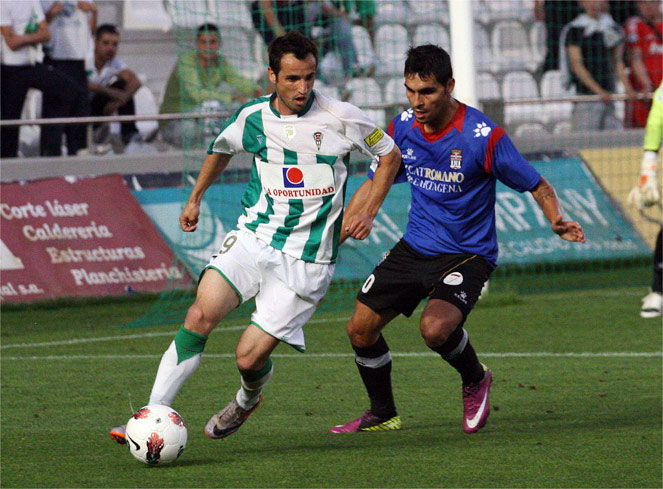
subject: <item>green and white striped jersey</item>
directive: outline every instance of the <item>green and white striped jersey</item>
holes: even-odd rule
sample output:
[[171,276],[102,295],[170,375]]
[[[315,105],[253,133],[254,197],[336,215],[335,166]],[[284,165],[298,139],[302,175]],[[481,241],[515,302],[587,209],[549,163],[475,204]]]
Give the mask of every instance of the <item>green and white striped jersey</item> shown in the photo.
[[393,139],[379,128],[358,108],[351,104],[332,99],[314,90],[308,105],[297,115],[284,116],[275,111],[270,103],[275,94],[257,99],[241,107],[227,122],[208,150],[208,154],[233,154],[244,151],[254,154],[251,177],[242,199],[243,211],[237,224],[255,233],[257,237],[276,249],[307,262],[335,263],[341,227],[350,152],[356,149],[369,156],[383,156],[391,152],[394,146]]

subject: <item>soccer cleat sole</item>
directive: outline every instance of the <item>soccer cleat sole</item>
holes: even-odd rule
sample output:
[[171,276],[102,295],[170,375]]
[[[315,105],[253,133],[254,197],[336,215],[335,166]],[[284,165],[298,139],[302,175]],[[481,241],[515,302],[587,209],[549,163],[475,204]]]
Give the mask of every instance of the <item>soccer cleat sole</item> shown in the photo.
[[123,445],[127,443],[126,437],[125,433],[118,432],[120,431],[111,430],[110,432],[110,436],[112,440],[119,444]]

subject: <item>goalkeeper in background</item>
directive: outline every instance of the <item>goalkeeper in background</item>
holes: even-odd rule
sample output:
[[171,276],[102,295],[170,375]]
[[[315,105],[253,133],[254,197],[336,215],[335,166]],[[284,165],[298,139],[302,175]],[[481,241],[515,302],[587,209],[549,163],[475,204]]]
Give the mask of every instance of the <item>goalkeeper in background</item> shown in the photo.
[[[657,170],[658,152],[661,146],[663,135],[663,82],[654,93],[653,101],[647,121],[643,148],[644,152],[638,186],[632,189],[628,197],[629,203],[640,209],[660,203],[659,179]],[[644,318],[660,317],[662,313],[663,301],[663,278],[662,227],[657,234],[654,256],[654,275],[651,292],[643,298],[643,303],[640,314]]]

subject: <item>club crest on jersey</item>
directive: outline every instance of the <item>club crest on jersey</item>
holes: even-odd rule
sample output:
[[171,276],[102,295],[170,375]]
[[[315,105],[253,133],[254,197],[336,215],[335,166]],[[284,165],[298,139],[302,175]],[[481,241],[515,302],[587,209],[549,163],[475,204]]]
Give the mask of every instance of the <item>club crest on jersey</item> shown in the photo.
[[450,162],[450,169],[457,170],[461,169],[462,163],[462,150],[458,149],[452,149],[451,151]]
[[287,140],[291,140],[295,137],[296,133],[295,127],[291,124],[288,124],[284,126],[284,131],[285,137]]
[[304,188],[304,179],[302,170],[296,167],[285,167],[282,169],[283,173],[283,183],[285,188]]
[[315,132],[313,135],[314,140],[318,151],[320,150],[323,138],[323,134],[320,132]]

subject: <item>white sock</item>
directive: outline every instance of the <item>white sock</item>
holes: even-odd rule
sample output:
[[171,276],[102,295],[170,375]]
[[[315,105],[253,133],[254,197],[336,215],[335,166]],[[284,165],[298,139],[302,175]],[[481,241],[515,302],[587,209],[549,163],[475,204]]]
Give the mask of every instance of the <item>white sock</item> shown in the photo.
[[162,357],[150,396],[149,404],[161,404],[170,406],[174,398],[179,391],[183,384],[197,369],[200,363],[202,353],[199,353],[177,364],[178,356],[176,349],[175,341],[173,341]]
[[236,395],[236,399],[238,403],[243,409],[248,410],[254,407],[258,402],[263,389],[270,379],[274,370],[273,365],[268,373],[261,378],[255,381],[247,381],[241,376],[241,386]]

